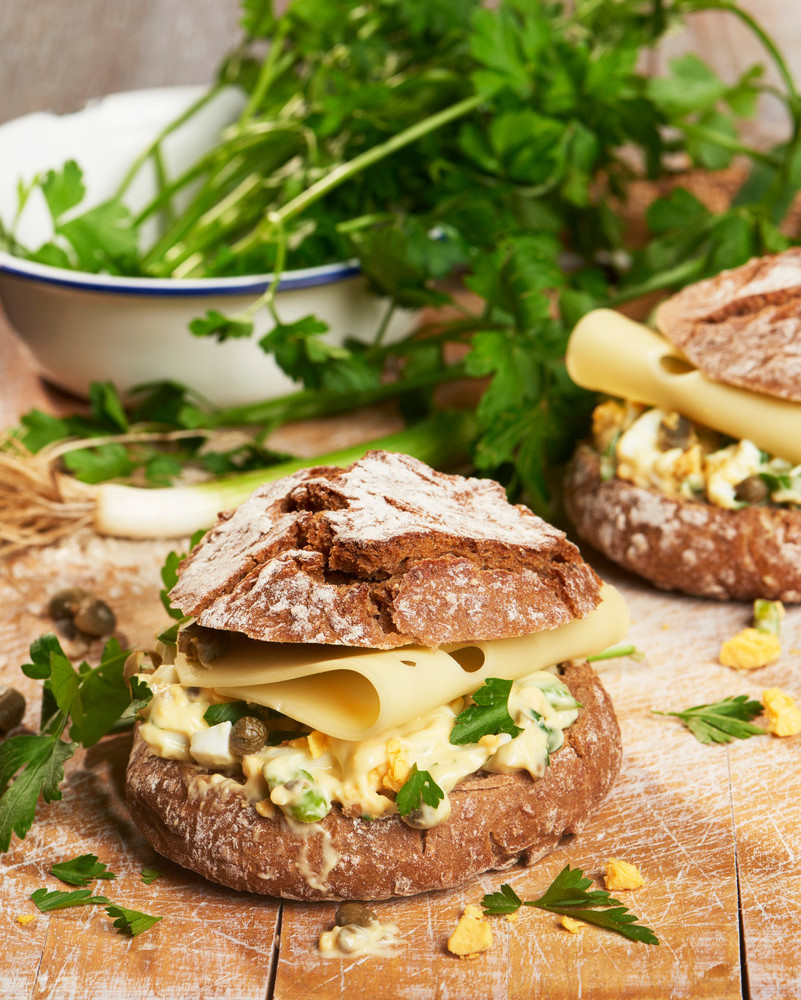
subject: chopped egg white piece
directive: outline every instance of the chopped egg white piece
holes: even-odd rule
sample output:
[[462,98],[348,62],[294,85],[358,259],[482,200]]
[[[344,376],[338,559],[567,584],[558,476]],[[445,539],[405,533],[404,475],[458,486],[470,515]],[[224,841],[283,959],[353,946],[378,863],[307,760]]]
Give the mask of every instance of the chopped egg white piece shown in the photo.
[[231,752],[229,746],[232,724],[229,720],[203,730],[197,731],[191,735],[189,749],[192,758],[198,763],[204,766],[225,768],[236,764],[237,759]]

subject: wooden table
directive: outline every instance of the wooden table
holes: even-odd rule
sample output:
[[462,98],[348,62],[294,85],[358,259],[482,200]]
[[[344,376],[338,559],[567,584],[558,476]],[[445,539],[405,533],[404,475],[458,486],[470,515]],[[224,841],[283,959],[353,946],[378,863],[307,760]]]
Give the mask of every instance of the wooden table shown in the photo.
[[[716,663],[719,643],[749,623],[749,606],[717,604],[659,593],[595,560],[600,571],[624,591],[632,611],[631,639],[646,656],[605,662],[598,667],[620,717],[625,753],[623,771],[610,797],[585,829],[534,868],[489,875],[463,889],[377,904],[380,917],[397,922],[404,941],[400,955],[391,959],[325,960],[315,950],[316,939],[332,924],[335,905],[286,903],[218,888],[157,857],[131,823],[121,791],[129,737],[113,736],[69,763],[63,801],[39,807],[33,831],[0,861],[0,998],[255,998],[396,998],[400,1000],[491,1000],[743,997],[765,1000],[801,998],[801,737],[784,740],[763,736],[725,746],[702,746],[674,719],[654,716],[650,708],[679,709],[742,692],[760,698],[764,687],[779,686],[801,701],[801,609],[790,609],[783,627],[783,654],[778,664],[742,676]],[[117,611],[120,637],[129,644],[147,643],[162,623],[157,597],[159,565],[172,544],[102,540],[87,532],[55,546],[6,558],[0,565],[0,681],[18,686],[29,699],[27,722],[36,725],[38,685],[18,672],[30,641],[49,626],[44,612],[48,596],[59,586],[73,583],[104,594]],[[636,863],[647,882],[624,901],[660,937],[659,947],[637,944],[589,926],[574,936],[553,915],[526,909],[515,922],[495,919],[493,948],[469,961],[450,956],[444,946],[464,906],[508,881],[522,898],[538,897],[566,862],[597,879],[610,856]],[[96,886],[116,903],[165,917],[157,926],[134,940],[119,936],[101,907],[38,914],[28,897],[36,887],[61,887],[48,873],[52,863],[88,852],[97,854],[119,878]],[[0,320],[0,416],[5,424],[30,405],[59,405],[32,374],[30,362]],[[157,867],[164,875],[148,888],[139,878],[143,866]],[[37,913],[35,921],[22,926],[16,916]]]

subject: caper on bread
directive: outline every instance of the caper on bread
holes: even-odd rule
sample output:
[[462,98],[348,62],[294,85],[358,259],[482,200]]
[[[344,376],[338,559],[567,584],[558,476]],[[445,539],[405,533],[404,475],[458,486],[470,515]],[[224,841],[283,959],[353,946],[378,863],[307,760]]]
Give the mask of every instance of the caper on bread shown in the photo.
[[584,658],[622,639],[629,621],[622,597],[601,582],[565,536],[524,508],[511,506],[499,484],[442,474],[407,456],[377,452],[346,469],[314,468],[261,488],[235,512],[226,513],[186,559],[170,597],[191,618],[140,679],[153,691],[137,729],[126,781],[132,817],[156,849],[181,865],[232,888],[300,899],[376,899],[460,885],[489,869],[532,863],[568,833],[577,831],[607,794],[620,768],[620,734],[610,700]]
[[801,268],[801,250],[797,249],[758,259],[687,288],[661,305],[655,313],[656,331],[604,309],[589,314],[578,324],[568,344],[567,365],[574,382],[610,396],[595,409],[591,438],[576,451],[565,480],[565,506],[579,534],[614,561],[661,587],[707,597],[750,600],[760,597],[796,602],[801,601]]

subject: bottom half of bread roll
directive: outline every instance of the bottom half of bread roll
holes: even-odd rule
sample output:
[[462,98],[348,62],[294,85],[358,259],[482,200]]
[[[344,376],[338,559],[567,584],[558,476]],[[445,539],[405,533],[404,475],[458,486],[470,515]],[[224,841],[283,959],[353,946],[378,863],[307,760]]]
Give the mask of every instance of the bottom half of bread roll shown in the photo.
[[213,881],[237,889],[302,900],[379,899],[459,886],[488,870],[532,864],[555,846],[563,835],[577,832],[609,791],[619,771],[621,759],[620,732],[610,699],[589,664],[572,660],[559,668],[561,678],[580,706],[577,719],[565,732],[565,741],[539,780],[524,771],[506,774],[476,771],[450,791],[451,811],[446,821],[427,829],[415,829],[395,814],[370,820],[343,812],[336,804],[319,822],[300,824],[279,816],[261,816],[238,788],[236,779],[214,774],[192,762],[159,758],[137,732],[127,774],[127,791],[132,817],[152,845],[163,855]]
[[792,603],[801,601],[801,511],[769,505],[750,505],[734,510],[699,501],[683,499],[612,476],[602,478],[600,453],[588,445],[581,445],[570,462],[565,481],[565,508],[579,535],[614,562],[665,589],[680,591],[691,595],[721,599],[750,600],[762,598]]

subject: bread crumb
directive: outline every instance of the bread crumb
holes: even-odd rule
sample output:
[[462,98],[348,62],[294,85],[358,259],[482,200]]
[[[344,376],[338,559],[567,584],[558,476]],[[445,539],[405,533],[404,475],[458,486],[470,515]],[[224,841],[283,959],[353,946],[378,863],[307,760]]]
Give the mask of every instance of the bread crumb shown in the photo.
[[665,622],[663,622],[661,626],[662,631],[663,630],[669,630],[671,626],[670,625],[669,623]]
[[17,923],[21,926],[27,926],[36,920],[36,914],[20,914],[15,917]]
[[792,697],[778,688],[764,689],[763,698],[768,731],[778,737],[786,737],[796,735],[801,732],[801,712]]
[[615,891],[636,889],[644,886],[644,880],[638,869],[630,863],[617,859],[610,859],[606,864],[606,870],[604,878],[607,890]]
[[462,958],[470,957],[491,948],[493,942],[491,929],[489,923],[484,916],[481,908],[475,904],[467,904],[456,928],[448,940],[447,947],[450,952]]
[[747,670],[754,669],[768,665],[776,661],[781,653],[781,642],[777,635],[752,628],[747,628],[721,645],[719,660],[721,664],[739,670]]
[[571,933],[576,934],[580,933],[584,928],[585,924],[581,921],[566,915],[561,917],[561,925]]

